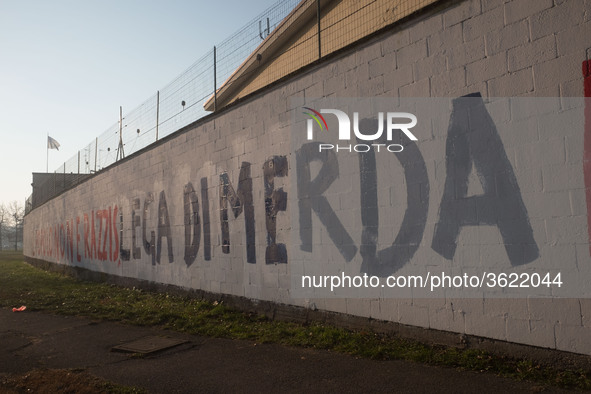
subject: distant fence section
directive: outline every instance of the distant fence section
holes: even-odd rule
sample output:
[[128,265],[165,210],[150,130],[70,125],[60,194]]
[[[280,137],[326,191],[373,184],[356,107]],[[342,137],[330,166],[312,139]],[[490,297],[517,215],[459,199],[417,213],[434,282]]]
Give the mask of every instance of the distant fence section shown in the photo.
[[[215,46],[175,79],[146,100],[136,108],[122,115],[121,119],[56,169],[53,173],[33,177],[33,194],[26,200],[25,209],[27,213],[64,191],[131,154],[140,151],[151,144],[214,111],[271,83],[309,64],[405,17],[438,0],[377,0],[360,2],[351,0],[281,0],[260,14],[231,36]],[[288,39],[288,45],[277,45],[276,38]],[[260,64],[260,53],[265,53],[264,61]],[[258,67],[252,67],[252,62],[257,62]],[[338,3],[345,7],[335,7]],[[256,50],[259,55],[253,58]]]

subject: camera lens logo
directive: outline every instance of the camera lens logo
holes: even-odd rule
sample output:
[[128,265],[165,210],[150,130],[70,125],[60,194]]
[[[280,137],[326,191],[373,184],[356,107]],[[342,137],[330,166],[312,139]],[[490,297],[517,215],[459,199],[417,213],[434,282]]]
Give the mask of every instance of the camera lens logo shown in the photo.
[[[318,112],[311,108],[307,107],[302,107],[305,109],[312,112],[313,113],[306,112],[302,112],[307,115],[308,115],[313,118],[320,127],[322,132],[323,128],[323,123],[325,127],[328,132],[328,127],[326,121],[322,115]],[[307,130],[308,135],[307,136],[310,141],[313,137],[313,131],[311,125],[311,120],[309,120],[309,124]]]
[[[398,130],[405,134],[410,140],[415,141],[419,140],[409,129],[417,125],[417,117],[413,114],[405,112],[378,112],[377,130],[371,134],[364,134],[368,131],[362,132],[359,127],[359,112],[353,112],[353,123],[345,112],[335,109],[322,109],[318,111],[308,107],[303,107],[307,112],[302,112],[311,117],[307,121],[307,140],[314,140],[314,121],[317,123],[321,131],[328,130],[328,126],[326,121],[322,114],[332,114],[336,116],[338,123],[338,139],[341,141],[349,141],[352,139],[351,130],[358,141],[370,141],[377,142],[381,140],[385,128],[386,134],[386,139],[389,143],[393,138],[394,131]],[[400,152],[405,148],[400,144],[387,144],[381,143],[346,145],[338,145],[323,143],[319,143],[319,151],[325,150],[365,152],[373,149],[379,152],[381,148],[385,148],[388,152],[395,153]],[[407,123],[400,123],[400,119],[406,119]]]

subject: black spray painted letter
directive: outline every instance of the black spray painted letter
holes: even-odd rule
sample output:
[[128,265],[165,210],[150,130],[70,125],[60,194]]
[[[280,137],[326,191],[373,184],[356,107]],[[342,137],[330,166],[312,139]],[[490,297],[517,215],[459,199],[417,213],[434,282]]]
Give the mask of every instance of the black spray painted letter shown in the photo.
[[[455,99],[449,125],[446,147],[446,179],[438,219],[431,248],[447,259],[453,259],[457,244],[457,240],[461,227],[466,226],[493,225],[499,228],[509,260],[514,266],[528,263],[539,257],[539,252],[515,176],[494,123],[487,111],[479,93]],[[482,195],[468,197],[468,180],[473,164],[476,170],[484,191]]]

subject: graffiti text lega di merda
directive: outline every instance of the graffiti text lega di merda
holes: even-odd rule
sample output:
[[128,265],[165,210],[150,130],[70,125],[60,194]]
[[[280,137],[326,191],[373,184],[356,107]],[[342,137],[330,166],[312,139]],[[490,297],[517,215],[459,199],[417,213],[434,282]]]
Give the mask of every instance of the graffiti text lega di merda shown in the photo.
[[[540,255],[515,175],[495,126],[478,93],[454,99],[446,140],[446,179],[430,248],[445,258],[452,259],[455,254],[457,238],[463,226],[488,225],[498,227],[509,259],[513,265],[529,263]],[[338,156],[334,150],[318,149],[318,143],[306,142],[295,151],[297,196],[299,222],[294,225],[294,231],[299,231],[300,250],[313,252],[313,238],[312,213],[317,216],[345,261],[351,261],[358,253],[362,258],[361,272],[383,277],[390,275],[410,261],[421,243],[428,215],[429,183],[425,162],[417,144],[413,141],[396,154],[404,173],[407,192],[407,205],[400,228],[391,245],[378,251],[377,244],[381,220],[389,221],[378,213],[378,183],[394,183],[388,179],[389,174],[377,174],[375,150],[358,153],[361,203],[361,243],[358,248],[324,194],[339,176]],[[152,265],[161,263],[164,253],[169,264],[175,261],[173,245],[181,240],[173,239],[166,193],[162,190],[157,197],[149,191],[144,197],[131,199],[129,212],[125,216],[122,208],[115,205],[81,214],[64,222],[36,230],[34,253],[38,257],[51,257],[72,262],[93,260],[117,262],[142,259],[142,255],[151,255]],[[257,263],[255,221],[251,164],[242,162],[236,188],[226,172],[219,175],[219,231],[222,253],[230,254],[231,242],[229,222],[243,216],[245,228],[246,262],[253,264]],[[204,261],[211,260],[212,237],[207,178],[201,178],[198,189],[189,181],[182,192],[184,219],[184,262],[188,267],[194,263],[201,248]],[[287,193],[274,185],[275,177],[288,177],[288,159],[284,156],[274,156],[263,164],[265,218],[266,237],[265,264],[284,264],[288,262],[287,245],[277,242],[276,215],[287,210]],[[483,195],[468,196],[468,178],[473,165],[483,186]],[[377,130],[379,120],[365,119],[359,123],[364,130]],[[124,238],[123,229],[126,218],[131,221],[131,237]],[[318,161],[321,167],[313,180],[309,164]],[[157,216],[156,228],[148,228],[148,220],[155,212]],[[374,141],[386,144],[385,135]],[[124,245],[123,239],[129,239],[129,245]]]

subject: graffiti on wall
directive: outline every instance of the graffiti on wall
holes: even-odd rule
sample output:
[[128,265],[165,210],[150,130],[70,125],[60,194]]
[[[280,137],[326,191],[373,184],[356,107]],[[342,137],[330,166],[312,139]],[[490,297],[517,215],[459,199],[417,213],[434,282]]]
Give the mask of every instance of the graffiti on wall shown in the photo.
[[[492,119],[486,109],[480,94],[473,94],[454,100],[448,126],[445,150],[446,179],[430,246],[435,252],[449,260],[454,258],[459,233],[464,226],[497,226],[501,235],[509,261],[515,266],[531,262],[539,256],[538,249],[514,172]],[[124,262],[149,256],[152,265],[182,261],[189,267],[195,262],[201,249],[204,262],[212,259],[212,229],[208,179],[201,178],[198,191],[190,180],[177,195],[168,196],[172,191],[149,192],[131,199],[128,207],[114,205],[79,215],[63,222],[38,229],[35,236],[35,255],[42,258],[51,257],[69,262],[97,261]],[[404,141],[403,150],[395,154],[404,175],[407,202],[398,232],[393,234],[390,246],[377,250],[381,222],[389,220],[379,213],[378,183],[389,182],[387,174],[378,174],[375,150],[355,153],[358,160],[361,242],[358,246],[327,198],[331,186],[339,177],[339,156],[332,150],[318,150],[315,143],[303,143],[295,152],[298,217],[299,247],[302,251],[313,252],[315,232],[312,217],[316,216],[344,260],[350,262],[357,254],[362,258],[360,272],[382,277],[393,274],[411,260],[422,242],[427,223],[430,189],[425,160],[416,141]],[[286,264],[289,260],[287,245],[277,241],[277,214],[288,211],[288,192],[275,187],[275,179],[290,177],[288,157],[276,155],[265,161],[262,167],[263,199],[258,202],[254,200],[252,166],[250,162],[242,162],[236,183],[225,170],[219,174],[219,235],[221,253],[228,254],[235,245],[245,245],[245,263],[257,264],[255,204],[263,204],[265,214],[265,264]],[[170,197],[182,201],[184,238],[175,240],[171,226],[178,226],[169,215]],[[483,194],[475,196],[467,196],[468,175],[474,166],[483,188]],[[238,224],[243,219],[244,242],[234,238],[230,229],[230,221]],[[362,130],[381,129],[377,119],[361,119],[357,127]],[[184,254],[181,259],[174,255],[175,243],[181,243]],[[311,168],[315,161],[321,167],[313,178]],[[373,142],[386,145],[386,133]],[[124,237],[125,224],[131,229],[131,237]],[[155,225],[149,229],[150,217],[156,217]],[[362,143],[367,139],[358,137],[357,142]]]
[[[539,257],[539,252],[514,172],[494,123],[487,111],[480,93],[475,93],[454,100],[447,131],[445,155],[446,176],[431,248],[440,255],[449,260],[454,259],[459,233],[465,226],[498,226],[510,263],[515,266],[529,263]],[[359,168],[360,200],[362,233],[360,246],[356,246],[324,194],[339,176],[339,160],[335,150],[323,148],[335,145],[324,142],[306,143],[296,152],[297,180],[301,250],[312,252],[313,242],[312,212],[316,215],[344,259],[350,262],[358,253],[362,256],[361,272],[382,277],[388,276],[397,271],[410,261],[422,242],[428,214],[430,189],[425,160],[419,149],[419,143],[412,141],[404,142],[404,149],[395,155],[403,171],[407,197],[407,203],[400,227],[390,246],[379,251],[377,245],[381,221],[389,221],[389,217],[379,216],[378,183],[396,183],[389,180],[389,173],[378,174],[375,148],[357,154]],[[468,196],[468,177],[474,166],[483,189],[482,195]],[[358,123],[361,130],[381,130],[377,119],[366,119]],[[310,174],[310,164],[315,161],[322,166],[313,180]],[[371,145],[380,148],[390,143],[383,134]],[[366,141],[358,136],[357,142],[362,143]]]
[[[452,259],[456,249],[456,240],[462,227],[487,225],[498,227],[510,262],[514,265],[529,263],[539,257],[538,247],[533,237],[533,232],[515,175],[493,121],[486,109],[480,95],[477,94],[454,100],[446,142],[446,176],[444,190],[432,245],[433,250],[448,259]],[[483,190],[483,194],[468,197],[468,179],[472,166],[476,168]],[[480,97],[471,101],[469,97]]]
[[104,209],[93,210],[56,224],[44,226],[36,230],[35,235],[34,256],[41,258],[52,258],[64,261],[77,262],[92,260],[116,262],[120,262],[120,253],[119,246],[120,234],[117,230],[117,223],[119,208],[115,206],[110,206]]
[[[143,198],[135,197],[130,200],[129,218],[131,230],[130,245],[125,245],[124,229],[125,221],[124,208],[116,205],[82,214],[55,225],[42,226],[35,231],[33,257],[50,258],[65,262],[99,261],[122,262],[133,260],[141,260],[143,255],[150,256],[152,265],[161,264],[164,255],[168,263],[175,263],[174,248],[175,241],[171,230],[177,223],[171,223],[166,192],[161,190],[156,201],[154,192],[147,192]],[[249,162],[242,162],[237,188],[234,187],[227,172],[219,174],[219,192],[221,248],[223,254],[231,253],[230,224],[231,215],[235,220],[244,215],[246,263],[256,264],[255,222],[251,171]],[[199,196],[192,183],[188,182],[183,188],[182,199],[183,203],[184,253],[183,260],[188,268],[196,261],[203,240],[203,260],[211,261],[211,228],[208,183],[207,178],[201,178],[201,208]],[[276,242],[276,213],[287,210],[287,194],[282,188],[274,189],[274,178],[287,176],[288,164],[286,156],[275,156],[264,163],[264,179],[266,223],[266,264],[287,264],[287,250],[285,244]],[[156,228],[149,229],[149,218],[154,215],[157,219]]]

